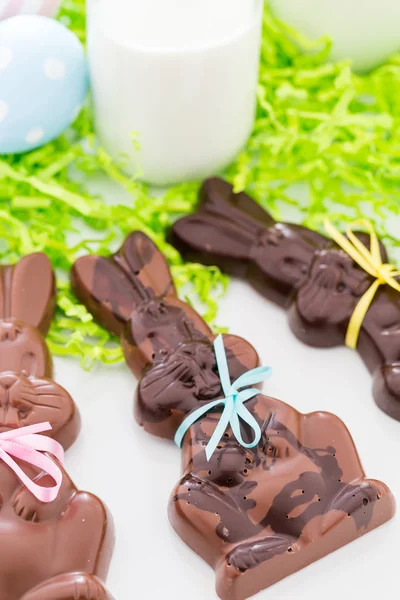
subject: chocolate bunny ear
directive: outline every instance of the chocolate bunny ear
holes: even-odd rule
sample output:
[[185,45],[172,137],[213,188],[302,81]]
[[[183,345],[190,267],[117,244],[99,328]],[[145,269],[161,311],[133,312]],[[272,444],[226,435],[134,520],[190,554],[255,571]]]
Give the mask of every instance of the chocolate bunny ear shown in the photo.
[[259,228],[262,224],[263,228],[272,226],[275,222],[273,218],[252,198],[244,192],[235,193],[232,185],[220,178],[215,177],[206,180],[201,187],[199,194],[199,206],[213,212],[216,211],[220,214],[232,218],[234,221],[242,219],[250,225],[252,221]]
[[77,260],[72,269],[71,275],[72,287],[77,297],[88,309],[102,326],[116,335],[121,335],[125,324],[130,318],[135,308],[153,296],[177,296],[168,266],[163,256],[149,238],[141,232],[133,232],[128,237],[119,251],[110,257],[90,256],[83,257]]
[[187,260],[208,265],[217,265],[225,271],[234,274],[240,274],[242,269],[245,270],[250,259],[253,246],[257,238],[243,228],[242,223],[234,221],[206,211],[202,211],[196,214],[190,215],[176,222],[171,230],[171,242]]
[[266,229],[274,224],[273,219],[257,203],[244,193],[235,194],[231,185],[219,178],[214,178],[206,181],[201,188],[199,196],[200,203],[197,212],[177,221],[172,228],[172,240],[174,244],[186,257],[208,264],[217,264],[227,271],[239,274],[243,264],[236,261],[249,261],[252,249]]
[[138,277],[142,284],[147,288],[153,290],[156,296],[171,296],[176,297],[177,295],[168,264],[164,256],[150,238],[142,232],[136,231],[130,234],[126,239],[120,250],[113,257],[116,262],[122,267],[129,277]]
[[76,296],[88,309],[103,327],[116,335],[121,334],[125,324],[129,319],[135,307],[142,299],[145,292],[133,283],[122,268],[110,258],[91,255],[79,258],[72,267],[71,276],[72,287]]
[[[2,316],[6,318],[13,318],[29,324],[39,329],[42,335],[46,335],[54,315],[56,294],[54,273],[50,261],[44,253],[29,254],[13,267],[3,267],[3,277],[1,294],[2,300],[0,307]],[[10,277],[6,275],[8,269]]]
[[4,276],[6,269],[10,269],[10,267],[0,266],[0,318],[5,318],[6,314],[6,309],[5,288],[5,283]]

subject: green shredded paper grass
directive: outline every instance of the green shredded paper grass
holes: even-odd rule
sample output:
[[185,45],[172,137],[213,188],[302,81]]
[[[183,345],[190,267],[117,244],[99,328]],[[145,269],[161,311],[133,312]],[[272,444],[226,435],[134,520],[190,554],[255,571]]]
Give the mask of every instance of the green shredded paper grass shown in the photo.
[[[256,123],[249,142],[234,164],[223,174],[239,191],[245,189],[277,218],[289,218],[321,231],[323,220],[329,214],[339,226],[368,213],[378,232],[391,251],[400,248],[400,241],[388,227],[389,218],[400,213],[400,55],[396,55],[370,74],[362,76],[353,73],[350,62],[329,62],[330,42],[326,39],[311,42],[274,18],[266,7],[265,13]],[[96,362],[113,363],[123,360],[119,343],[95,323],[84,307],[77,302],[70,290],[67,273],[77,256],[90,252],[104,254],[118,247],[124,236],[136,228],[146,232],[167,256],[178,288],[185,299],[201,305],[206,320],[214,325],[220,296],[226,290],[228,281],[217,268],[208,268],[195,264],[184,264],[178,253],[165,240],[166,230],[175,219],[192,211],[195,204],[199,183],[185,183],[171,188],[162,196],[156,196],[143,184],[127,177],[96,143],[90,109],[86,108],[65,134],[55,141],[29,154],[1,157],[0,162],[0,255],[2,262],[13,262],[29,252],[42,251],[48,254],[58,274],[58,311],[48,339],[52,352],[57,355],[78,357],[86,369]],[[112,205],[87,188],[85,184],[100,173],[124,188],[128,201]],[[85,0],[65,0],[59,19],[85,41]]]

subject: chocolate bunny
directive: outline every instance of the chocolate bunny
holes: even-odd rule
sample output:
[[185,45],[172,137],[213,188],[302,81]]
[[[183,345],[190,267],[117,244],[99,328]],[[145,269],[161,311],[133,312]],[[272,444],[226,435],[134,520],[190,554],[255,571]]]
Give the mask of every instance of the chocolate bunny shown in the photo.
[[[221,397],[222,393],[212,344],[214,337],[209,327],[193,308],[178,299],[169,268],[163,255],[146,235],[140,232],[134,232],[128,236],[120,250],[110,257],[86,256],[79,259],[72,268],[72,286],[78,298],[88,309],[102,326],[120,337],[127,363],[137,377],[141,376],[135,399],[135,416],[138,421],[149,433],[172,440],[178,427],[188,413],[199,404]],[[226,335],[224,341],[233,380],[258,364],[258,356],[250,344],[235,336]]]
[[[217,592],[222,600],[243,600],[361,536],[391,519],[395,511],[394,497],[383,483],[366,479],[352,439],[344,424],[334,415],[320,412],[304,415],[280,401],[260,395],[246,405],[259,423],[262,433],[260,444],[251,450],[240,446],[228,429],[209,463],[204,449],[216,427],[220,414],[210,413],[192,426],[186,436],[183,448],[183,477],[173,493],[169,504],[169,515],[172,526],[186,543],[214,568],[217,578]],[[243,427],[249,442],[253,437],[247,426]]]
[[[201,188],[198,211],[176,222],[172,230],[172,241],[185,257],[206,264],[214,264],[231,274],[248,279],[264,296],[288,310],[291,329],[301,341],[316,347],[333,347],[344,343],[349,322],[360,299],[373,282],[373,278],[364,271],[342,250],[332,241],[319,234],[304,227],[275,222],[268,213],[245,193],[235,194],[231,185],[221,179],[215,178],[206,181]],[[400,293],[387,285],[380,288],[363,322],[358,343],[358,351],[374,377],[373,390],[375,401],[382,410],[395,419],[400,420]],[[358,236],[368,248],[370,238],[361,232]],[[380,244],[382,260],[387,261],[385,246]]]
[[[332,415],[321,413],[305,416],[279,401],[259,396],[245,405],[256,418],[262,432],[261,442],[252,451],[242,447],[228,428],[210,461],[206,457],[206,447],[215,429],[220,412],[205,415],[190,428],[184,439],[183,456],[184,476],[171,498],[169,513],[172,524],[183,540],[217,570],[217,591],[223,600],[242,600],[389,520],[394,515],[394,499],[384,484],[365,479],[352,439],[342,422]],[[223,396],[210,329],[191,307],[178,300],[165,259],[152,242],[142,233],[134,232],[128,237],[119,251],[110,257],[89,256],[79,259],[73,267],[72,282],[76,294],[98,321],[110,331],[120,336],[127,362],[136,375],[143,371],[136,398],[136,417],[149,432],[171,439],[189,412]],[[224,344],[231,380],[258,365],[257,353],[246,341],[225,335]],[[243,435],[249,442],[254,434],[244,426]],[[271,569],[265,568],[267,560],[273,560]]]
[[[100,580],[106,577],[113,547],[113,533],[112,520],[104,504],[93,495],[78,491],[63,469],[63,479],[60,491],[55,501],[47,504],[40,501],[23,485],[13,470],[0,459],[0,600],[112,600]],[[47,257],[39,253],[26,256],[16,266],[0,266],[0,433],[48,421],[53,426],[49,434],[66,449],[74,442],[79,432],[80,422],[78,411],[71,397],[63,388],[51,380],[52,370],[51,358],[44,339],[54,314],[56,297],[54,273]],[[20,465],[29,476],[42,486],[47,487],[51,482],[48,476],[20,461]]]

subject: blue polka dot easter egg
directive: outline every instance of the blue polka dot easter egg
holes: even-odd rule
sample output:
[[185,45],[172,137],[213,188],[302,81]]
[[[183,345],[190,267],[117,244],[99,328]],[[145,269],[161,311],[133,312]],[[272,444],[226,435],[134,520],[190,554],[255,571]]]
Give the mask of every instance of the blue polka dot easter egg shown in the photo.
[[60,135],[77,117],[84,101],[88,87],[88,71],[83,47],[77,36],[57,21],[40,15],[22,15],[0,21],[0,154],[9,154],[26,152],[43,145]]

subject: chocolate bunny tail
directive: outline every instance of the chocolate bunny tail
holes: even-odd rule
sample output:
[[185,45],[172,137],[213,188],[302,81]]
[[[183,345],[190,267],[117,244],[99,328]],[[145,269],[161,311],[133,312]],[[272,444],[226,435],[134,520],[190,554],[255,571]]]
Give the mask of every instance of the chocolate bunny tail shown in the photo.
[[146,235],[136,230],[128,236],[120,250],[108,258],[93,255],[83,257],[77,260],[72,269],[71,276],[72,287],[77,297],[88,309],[95,318],[105,329],[119,336],[136,308],[152,297],[177,297],[176,291],[168,265],[163,255]]
[[0,266],[0,320],[16,320],[37,328],[44,337],[47,333],[53,318],[56,304],[55,276],[50,261],[44,253],[35,253],[27,256],[14,266]]
[[274,224],[272,217],[259,206],[254,200],[244,193],[235,194],[231,185],[219,178],[213,178],[205,181],[199,193],[199,206],[195,213],[181,219],[174,224],[171,233],[171,241],[186,258],[206,264],[217,264],[225,271],[234,275],[242,275],[246,272],[248,264],[252,257],[252,250],[257,241],[266,229]]

